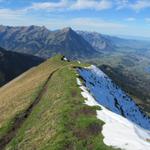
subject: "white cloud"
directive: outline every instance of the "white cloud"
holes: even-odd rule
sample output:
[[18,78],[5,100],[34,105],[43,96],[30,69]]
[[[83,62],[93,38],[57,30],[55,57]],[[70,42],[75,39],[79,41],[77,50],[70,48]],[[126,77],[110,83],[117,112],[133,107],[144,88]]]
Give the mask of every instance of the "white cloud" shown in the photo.
[[112,7],[112,3],[111,0],[79,0],[73,1],[65,0],[61,0],[58,2],[49,2],[33,3],[32,6],[27,9],[31,9],[40,10],[40,9],[49,11],[56,10],[77,10],[88,9],[101,10],[108,9]]
[[135,21],[137,19],[133,17],[129,17],[129,18],[124,19],[127,21]]
[[101,10],[108,9],[112,7],[112,2],[109,0],[98,0],[100,1],[92,0],[78,0],[73,4],[72,5],[70,8],[73,9],[90,9]]
[[[113,8],[116,8],[117,10],[124,9],[131,9],[137,11],[139,11],[143,9],[148,8],[150,7],[150,0],[137,0],[133,1],[127,0],[60,0],[58,1],[57,2],[55,1],[39,2],[35,2],[25,8],[23,8],[25,12],[26,11],[38,10],[53,11],[58,11],[75,10],[83,10],[88,9],[100,11],[101,10],[105,10]],[[3,1],[5,0],[0,0],[0,2]]]
[[76,19],[72,19],[71,22],[73,24],[80,27],[83,26],[85,29],[85,27],[94,28],[92,29],[97,28],[103,28],[107,29],[105,28],[110,29],[108,28],[112,29],[116,29],[125,28],[126,26],[124,24],[112,22],[111,21],[107,21],[95,18],[96,19],[90,18],[74,18]]
[[[113,8],[116,8],[117,10],[126,9],[131,9],[137,11],[137,12],[144,9],[149,8],[150,8],[150,0],[133,0],[135,1],[127,0],[58,0],[60,1],[55,2],[57,1],[37,2],[35,2],[25,8],[22,9],[25,11],[39,10],[52,11],[58,11],[75,10],[81,10],[88,9],[100,11],[101,10],[105,10]],[[0,2],[5,2],[5,0],[0,0]]]
[[12,18],[13,19],[15,17],[19,17],[23,15],[24,13],[24,11],[22,10],[18,10],[4,9],[0,9],[0,16],[1,20],[3,18],[11,19]]
[[143,9],[148,8],[150,7],[150,0],[135,0],[134,2],[129,0],[61,0],[57,2],[37,2],[32,4],[28,9],[31,9],[40,10],[40,9],[49,11],[56,10],[82,10],[86,9],[101,10],[109,9],[114,7],[118,10],[123,9],[131,9],[137,11],[139,11]]
[[139,11],[150,7],[150,0],[135,0],[134,2],[129,0],[115,0],[116,4],[116,8],[118,9],[122,9],[126,8],[127,9],[131,9],[136,11],[139,12]]
[[115,0],[116,8],[118,10],[122,9],[123,8],[127,7],[129,1],[127,0]]
[[150,0],[138,0],[136,3],[132,4],[130,4],[130,8],[135,10],[138,11],[143,10],[141,9],[149,8],[150,6]]
[[62,0],[58,2],[43,2],[39,3],[41,2],[35,3],[33,3],[31,7],[28,8],[30,9],[35,9],[39,10],[37,9],[49,10],[60,9],[67,8],[69,4],[68,0]]

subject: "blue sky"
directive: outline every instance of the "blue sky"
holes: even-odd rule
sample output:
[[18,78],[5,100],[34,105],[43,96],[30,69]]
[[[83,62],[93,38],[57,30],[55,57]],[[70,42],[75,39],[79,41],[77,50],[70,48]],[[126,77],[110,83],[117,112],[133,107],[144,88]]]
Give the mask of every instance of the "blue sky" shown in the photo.
[[102,33],[114,35],[128,35],[137,36],[150,37],[150,0],[6,0],[0,0],[0,24],[7,25],[17,26],[36,25],[45,26],[51,30],[67,27],[69,26],[76,30],[81,30],[96,31]]

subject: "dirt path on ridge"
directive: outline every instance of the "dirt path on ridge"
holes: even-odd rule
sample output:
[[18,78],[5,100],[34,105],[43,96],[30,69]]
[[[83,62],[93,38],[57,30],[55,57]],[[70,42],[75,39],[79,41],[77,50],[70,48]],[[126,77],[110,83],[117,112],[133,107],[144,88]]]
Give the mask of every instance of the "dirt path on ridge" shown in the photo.
[[39,93],[38,95],[32,103],[25,111],[21,113],[17,116],[14,118],[14,122],[12,126],[7,132],[4,136],[3,135],[1,139],[0,137],[0,150],[4,150],[8,143],[15,137],[17,132],[21,127],[22,125],[29,116],[34,108],[39,102],[47,89],[48,85],[48,83],[55,72],[59,70],[59,68],[55,70],[49,75],[49,76],[45,83],[44,84],[42,89]]

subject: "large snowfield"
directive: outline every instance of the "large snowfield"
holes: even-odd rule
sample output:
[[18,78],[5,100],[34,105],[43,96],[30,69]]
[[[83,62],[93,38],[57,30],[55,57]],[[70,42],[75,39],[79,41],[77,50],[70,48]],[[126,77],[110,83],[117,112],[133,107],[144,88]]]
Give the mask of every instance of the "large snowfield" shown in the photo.
[[90,106],[100,106],[102,110],[97,110],[97,118],[103,121],[104,121],[104,123],[102,133],[104,137],[104,140],[103,140],[106,145],[127,150],[150,150],[150,120],[140,109],[128,95],[117,86],[113,83],[111,79],[95,66],[91,66],[87,68],[82,68],[78,69],[78,72],[83,81],[83,86],[78,77],[77,79],[77,83],[80,87],[82,90],[81,95],[86,99],[84,103]]

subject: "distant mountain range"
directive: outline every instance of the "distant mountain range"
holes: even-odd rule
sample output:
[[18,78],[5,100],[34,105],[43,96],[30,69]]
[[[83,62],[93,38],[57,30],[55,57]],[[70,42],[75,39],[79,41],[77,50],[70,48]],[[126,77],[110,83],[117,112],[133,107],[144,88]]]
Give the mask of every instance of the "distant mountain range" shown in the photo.
[[114,51],[116,47],[115,44],[111,41],[112,40],[103,35],[99,33],[94,32],[78,31],[76,32],[80,35],[93,46],[94,49],[99,52],[110,51]]
[[70,28],[66,28],[61,30],[54,31],[50,31],[44,27],[35,26],[23,27],[18,27],[0,26],[0,46],[4,47],[5,49],[34,55],[46,58],[59,53],[65,55],[66,57],[77,58],[89,57],[97,54],[96,50],[83,38],[78,34]]
[[142,40],[128,39],[122,38],[115,36],[111,36],[102,34],[95,32],[79,31],[76,32],[79,34],[87,40],[93,47],[95,49],[98,51],[104,52],[107,51],[113,51],[117,49],[118,48],[133,48],[135,49],[146,48],[150,46],[150,41],[145,41],[144,38],[142,42]]
[[75,31],[68,27],[60,30],[52,31],[48,30],[46,27],[34,26],[35,25],[29,26],[17,27],[5,26],[1,25],[0,28],[0,46],[8,50],[24,53],[42,57],[47,58],[52,56],[56,54],[61,54],[65,55],[65,56],[73,59],[84,58],[88,58],[97,56],[105,52],[112,52],[116,50],[118,49],[116,48],[136,48],[134,49],[146,48],[150,47],[150,42],[146,41],[139,41],[135,40],[123,39],[118,37],[105,35],[99,33],[93,32],[79,31]]
[[30,68],[39,64],[44,61],[44,59],[33,56],[28,55],[26,54],[22,54],[14,52],[7,51],[2,48],[0,48],[0,86],[4,85],[6,83],[16,77]]

